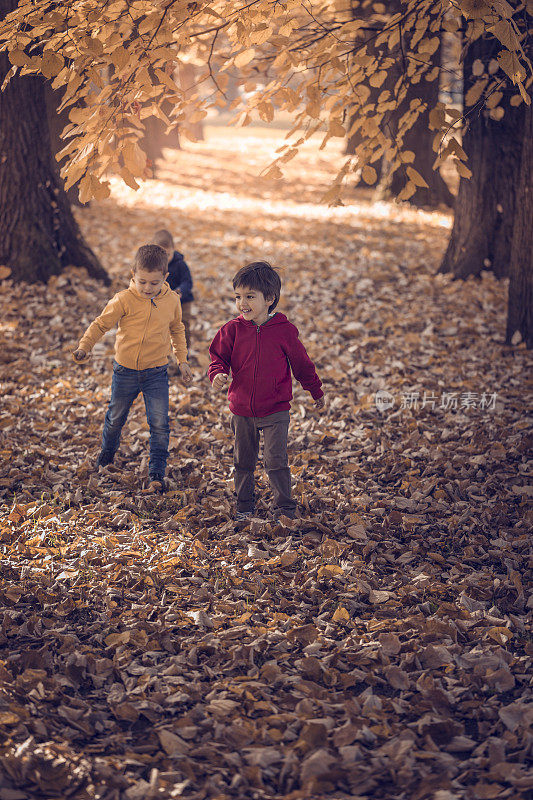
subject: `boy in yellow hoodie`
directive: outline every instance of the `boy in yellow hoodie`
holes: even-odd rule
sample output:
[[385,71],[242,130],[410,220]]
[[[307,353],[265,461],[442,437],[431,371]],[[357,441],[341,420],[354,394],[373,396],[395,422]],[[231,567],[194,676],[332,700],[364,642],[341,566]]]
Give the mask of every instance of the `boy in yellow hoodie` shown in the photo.
[[121,432],[134,399],[142,392],[150,431],[150,450],[149,473],[152,488],[165,489],[164,478],[168,456],[169,430],[169,389],[167,367],[171,346],[178,362],[184,383],[189,384],[193,377],[187,361],[187,350],[179,296],[166,284],[168,259],[165,250],[157,245],[146,245],[139,248],[134,260],[129,288],[116,294],[86,331],[73,354],[77,362],[85,361],[94,345],[108,331],[118,324],[110,403],[105,417],[101,450],[96,466],[105,466],[112,463],[119,444]]

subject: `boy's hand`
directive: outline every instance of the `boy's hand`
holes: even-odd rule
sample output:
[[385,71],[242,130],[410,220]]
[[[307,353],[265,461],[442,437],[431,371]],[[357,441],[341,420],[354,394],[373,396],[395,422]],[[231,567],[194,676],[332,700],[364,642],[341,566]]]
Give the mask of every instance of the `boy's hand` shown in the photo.
[[77,349],[77,350],[73,352],[73,357],[75,361],[80,362],[84,360],[87,356],[87,352],[81,349]]
[[314,401],[314,403],[315,407],[319,410],[323,409],[325,406],[325,399],[324,395]]
[[193,378],[193,374],[188,363],[184,362],[179,364],[179,368],[181,373],[181,377],[184,383],[187,385],[192,382]]
[[218,373],[214,378],[212,384],[214,390],[221,390],[225,385],[228,379],[228,375],[224,373]]

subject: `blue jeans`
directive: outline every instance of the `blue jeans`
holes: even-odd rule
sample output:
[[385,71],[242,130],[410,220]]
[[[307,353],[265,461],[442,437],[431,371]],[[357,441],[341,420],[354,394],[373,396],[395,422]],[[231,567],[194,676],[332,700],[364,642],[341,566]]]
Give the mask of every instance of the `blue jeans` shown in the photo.
[[168,456],[169,434],[169,385],[166,365],[142,370],[129,369],[114,361],[110,403],[105,417],[102,441],[102,452],[111,456],[115,454],[119,445],[121,432],[132,404],[140,392],[142,392],[150,431],[150,452],[149,473],[164,475]]

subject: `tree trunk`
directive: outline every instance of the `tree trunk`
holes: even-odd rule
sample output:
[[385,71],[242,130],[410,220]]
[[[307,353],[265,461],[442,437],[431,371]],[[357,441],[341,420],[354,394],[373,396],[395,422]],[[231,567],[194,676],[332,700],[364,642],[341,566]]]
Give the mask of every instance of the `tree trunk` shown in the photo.
[[[61,91],[53,89],[51,83],[46,82],[44,87],[45,91],[45,98],[50,139],[50,143],[52,160],[52,169],[58,172],[58,163],[56,156],[65,145],[65,141],[61,139],[61,133],[69,121],[68,116],[68,109],[61,112],[57,110],[61,102],[62,96]],[[77,184],[75,184],[69,188],[66,194],[71,205],[83,207],[79,199],[79,194]],[[62,181],[60,175],[58,175],[58,181]]]
[[[198,69],[193,63],[181,63],[178,69],[178,77],[181,88],[184,90],[186,99],[189,99],[194,94],[198,77]],[[204,135],[203,120],[192,123],[188,123],[188,127],[195,138],[199,141],[204,141]]]
[[519,331],[528,348],[533,348],[533,179],[533,109],[531,105],[524,107],[525,119],[520,168],[520,180],[517,192],[517,199],[509,268],[508,316],[507,320],[506,341],[510,345],[514,332]]
[[[358,49],[364,44],[366,44],[368,52],[378,58],[380,54],[375,51],[374,36],[367,32],[358,34],[354,42],[354,50]],[[358,147],[365,138],[358,129],[355,133],[347,136],[344,153],[346,155],[355,155]],[[369,22],[373,13],[371,7],[365,6],[363,9],[358,2],[350,5],[349,18],[353,20],[363,18]],[[388,74],[385,84],[380,89],[371,88],[369,98],[367,103],[376,104],[379,96],[382,91],[386,89],[392,89],[395,78]],[[382,156],[371,164],[376,172],[378,181],[381,179],[383,160]],[[349,121],[348,132],[351,130],[352,126],[361,114],[361,110],[357,110],[349,116]],[[369,187],[360,177],[359,180],[355,180],[353,186]],[[394,5],[390,12],[392,15],[397,9],[397,0],[394,0]],[[357,108],[358,104],[356,104],[352,107]]]
[[166,125],[162,120],[152,115],[144,120],[145,131],[139,145],[145,153],[148,160],[148,166],[151,168],[153,177],[157,176],[157,161],[161,159],[163,155],[163,148],[176,149],[180,149],[180,140],[178,127],[174,128],[170,133],[166,134]]
[[[415,159],[411,166],[422,176],[428,185],[427,187],[419,187],[409,201],[413,206],[434,208],[444,205],[450,208],[454,206],[455,198],[438,170],[433,170],[433,165],[436,155],[432,148],[435,132],[429,129],[429,111],[438,103],[438,80],[427,82],[423,77],[419,84],[415,85],[410,84],[405,103],[408,107],[410,101],[416,97],[427,103],[427,108],[418,118],[412,127],[406,133],[403,139],[403,149],[415,152]],[[397,197],[408,181],[403,168],[399,168],[389,177],[385,177],[380,190],[381,196],[388,195],[392,197]]]
[[[522,200],[518,195],[522,147],[524,136],[525,106],[523,102],[518,108],[506,104],[504,118],[500,121],[491,120],[487,111],[473,110],[461,144],[469,159],[468,166],[472,173],[471,179],[461,178],[456,202],[454,223],[447,250],[439,269],[441,273],[452,272],[455,278],[465,278],[471,275],[477,275],[484,269],[491,269],[498,278],[508,274],[515,210]],[[472,63],[479,58],[485,62],[493,56],[492,46],[483,40],[478,40],[468,49],[464,64],[464,88],[465,94],[476,78],[472,73]]]
[[[357,148],[363,139],[360,131],[356,131],[355,133],[347,137],[344,153],[346,155],[355,155]],[[381,181],[384,159],[381,157],[370,165],[375,169],[377,176],[377,181]],[[360,178],[354,181],[352,185],[357,187],[357,186],[369,188],[367,184]],[[355,113],[350,117],[349,124],[349,130],[359,114]]]
[[[455,198],[438,170],[432,169],[436,156],[432,148],[435,132],[429,129],[429,113],[436,105],[439,99],[439,80],[426,81],[424,75],[417,84],[408,83],[406,98],[393,115],[391,126],[396,129],[398,120],[407,112],[413,100],[420,100],[427,106],[403,137],[402,149],[414,152],[415,159],[411,166],[421,175],[428,185],[427,187],[419,187],[409,201],[412,206],[434,208],[444,205],[451,208],[454,204]],[[403,164],[391,174],[384,165],[382,172],[382,179],[377,192],[380,199],[394,198],[398,196],[408,181]],[[432,55],[432,67],[440,64],[441,47]]]
[[[52,275],[58,274],[69,265],[86,268],[91,276],[109,282],[107,274],[83,239],[57,175],[57,171],[53,169],[45,100],[43,79],[36,77],[14,77],[0,96],[0,231],[0,264],[8,266],[14,279],[32,282],[45,281]],[[0,54],[0,86],[11,66],[5,54]],[[0,0],[0,19],[17,5],[14,0]]]

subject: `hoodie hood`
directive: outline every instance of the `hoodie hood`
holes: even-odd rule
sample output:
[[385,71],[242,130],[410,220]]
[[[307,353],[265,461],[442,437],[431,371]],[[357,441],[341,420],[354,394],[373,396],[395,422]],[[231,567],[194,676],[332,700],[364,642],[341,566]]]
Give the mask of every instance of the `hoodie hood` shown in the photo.
[[[290,324],[287,318],[284,314],[279,312],[275,312],[273,316],[269,318],[260,326],[261,328],[270,327],[281,324]],[[257,327],[256,323],[252,320],[246,320],[241,314],[236,318],[236,322],[237,322],[248,327]]]

